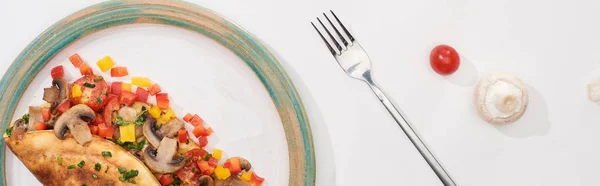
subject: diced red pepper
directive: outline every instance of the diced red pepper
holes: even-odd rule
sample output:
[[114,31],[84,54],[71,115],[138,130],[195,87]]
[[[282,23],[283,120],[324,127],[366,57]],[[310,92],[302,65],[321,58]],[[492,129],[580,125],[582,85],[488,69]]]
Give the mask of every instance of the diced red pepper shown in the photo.
[[186,122],[190,122],[190,121],[193,116],[191,113],[188,113],[184,116],[183,120]]
[[116,66],[118,67],[113,67],[111,70],[111,77],[120,77],[127,76],[128,74],[128,72],[127,67],[126,67]]
[[90,131],[92,135],[98,135],[98,131],[99,127],[96,125],[89,125]]
[[43,122],[36,122],[34,126],[34,129],[37,130],[45,130],[47,128],[47,124]]
[[210,167],[207,161],[201,160],[199,161],[197,161],[197,165],[200,170],[200,171],[204,172],[204,171],[209,169]]
[[42,107],[42,119],[45,121],[47,121],[51,119],[51,112],[49,107]]
[[205,147],[208,143],[208,140],[206,136],[202,136],[198,138],[199,142],[199,144],[201,147]]
[[233,157],[235,158],[230,158],[227,162],[229,163],[229,167],[228,167],[231,173],[236,174],[241,172],[241,167],[239,158],[237,158]]
[[174,178],[173,178],[172,174],[165,174],[161,175],[161,176],[159,180],[162,186],[166,186],[169,185],[174,182]]
[[104,125],[98,125],[98,134],[101,138],[105,138],[112,139],[114,131],[114,129],[113,127],[109,125],[110,126]]
[[91,123],[94,125],[98,125],[104,123],[105,123],[104,118],[105,117],[101,114],[97,113],[96,114],[95,120]]
[[116,95],[120,95],[121,94],[122,86],[122,82],[114,81],[116,82],[112,82],[111,87],[111,93]]
[[124,104],[128,106],[131,106],[137,99],[137,95],[131,92],[127,91],[121,91],[121,93],[119,97],[119,103]]
[[60,66],[57,66],[51,69],[51,75],[53,79],[59,78],[64,76],[64,69],[62,65],[58,65]]
[[158,84],[152,84],[149,88],[148,86],[148,91],[150,94],[151,95],[156,95],[156,94],[161,92],[161,90]]
[[187,141],[187,131],[184,129],[182,129],[178,131],[178,139],[179,143],[186,143]]
[[82,63],[79,67],[79,68],[81,75],[93,75],[93,71],[92,68],[85,63]]
[[165,110],[169,108],[169,101],[168,94],[166,93],[158,93],[160,94],[156,94],[156,99],[157,105],[160,109]]
[[73,55],[69,57],[69,61],[73,64],[74,67],[79,68],[83,62],[83,61],[77,53],[73,54]]
[[194,126],[200,126],[198,125],[203,126],[204,124],[204,123],[203,119],[202,119],[196,114],[190,119],[190,123]]
[[103,113],[103,118],[104,122],[107,126],[111,126],[112,124],[112,113],[120,109],[120,106],[119,101],[116,95],[111,95],[113,94],[109,95],[106,101],[107,103],[104,108]]
[[214,158],[215,157],[210,157],[208,161],[208,165],[211,167],[213,167],[213,168],[217,166],[218,162],[218,159]]
[[137,87],[136,93],[137,97],[137,101],[143,102],[147,102],[148,94],[150,93],[144,89],[140,87]]
[[259,177],[254,171],[253,173],[250,181],[250,185],[253,186],[259,186],[264,182],[264,178]]
[[68,100],[63,101],[57,108],[57,110],[59,113],[63,113],[67,111],[71,106],[71,102]]
[[205,126],[199,125],[198,125],[194,127],[193,134],[197,137],[204,136],[208,136],[208,132],[206,128],[203,127]]

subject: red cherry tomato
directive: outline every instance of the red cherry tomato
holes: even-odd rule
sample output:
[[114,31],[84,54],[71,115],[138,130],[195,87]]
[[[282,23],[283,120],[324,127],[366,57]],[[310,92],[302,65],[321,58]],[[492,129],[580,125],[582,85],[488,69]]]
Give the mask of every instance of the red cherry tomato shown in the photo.
[[430,64],[435,72],[441,75],[448,75],[452,74],[456,72],[460,64],[460,59],[459,55],[455,49],[447,45],[438,45],[431,51],[430,56]]
[[72,83],[80,86],[82,90],[82,96],[74,98],[71,94],[71,99],[75,105],[81,103],[85,104],[91,108],[95,111],[97,111],[101,108],[106,104],[106,100],[108,88],[107,84],[101,76],[84,76]]

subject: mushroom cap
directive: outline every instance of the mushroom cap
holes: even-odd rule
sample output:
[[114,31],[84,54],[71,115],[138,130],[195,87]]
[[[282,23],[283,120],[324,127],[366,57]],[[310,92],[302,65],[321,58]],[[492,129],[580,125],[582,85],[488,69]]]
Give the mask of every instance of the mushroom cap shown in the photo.
[[158,148],[159,144],[163,138],[163,137],[158,131],[156,128],[156,119],[152,118],[153,117],[146,113],[146,119],[143,125],[143,129],[142,130],[143,134],[153,147]]
[[[526,110],[528,105],[528,92],[527,88],[521,79],[511,74],[505,73],[492,73],[481,79],[476,86],[475,90],[474,101],[479,116],[487,122],[494,124],[502,124],[511,123],[522,117]],[[501,97],[494,95],[489,96],[489,94],[496,93],[491,91],[498,91],[491,88],[496,86],[501,86],[514,88],[518,89],[518,94],[506,94]],[[495,112],[500,112],[505,115],[499,116],[496,114],[492,113],[491,109],[498,110]],[[494,103],[496,108],[490,108],[490,104],[487,103]],[[495,100],[488,100],[491,98]]]
[[160,143],[158,149],[154,149],[151,145],[146,145],[143,150],[142,156],[147,167],[151,170],[156,173],[171,173],[176,171],[180,169],[184,166],[186,162],[182,156],[176,159],[172,159],[177,151],[177,140],[170,138],[164,137]]

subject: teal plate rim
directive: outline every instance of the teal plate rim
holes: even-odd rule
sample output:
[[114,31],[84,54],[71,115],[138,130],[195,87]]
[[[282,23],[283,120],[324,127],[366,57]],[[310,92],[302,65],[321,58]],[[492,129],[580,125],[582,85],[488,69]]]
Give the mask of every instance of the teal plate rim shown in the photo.
[[[181,1],[151,0],[116,0],[97,4],[76,12],[56,23],[42,33],[24,49],[10,66],[0,81],[0,108],[5,108],[0,111],[0,125],[3,131],[9,124],[22,95],[32,80],[43,67],[49,61],[58,53],[77,40],[99,31],[117,26],[140,23],[147,23],[169,25],[194,31],[213,39],[232,51],[244,61],[254,71],[268,91],[276,107],[282,122],[288,146],[289,162],[289,185],[302,185],[307,186],[315,184],[316,166],[314,147],[309,122],[300,97],[290,78],[277,60],[260,41],[235,23],[212,11],[194,4]],[[1,185],[6,185],[6,166],[0,166]],[[1,150],[0,155],[4,162],[6,157],[6,148],[4,140],[0,140]]]

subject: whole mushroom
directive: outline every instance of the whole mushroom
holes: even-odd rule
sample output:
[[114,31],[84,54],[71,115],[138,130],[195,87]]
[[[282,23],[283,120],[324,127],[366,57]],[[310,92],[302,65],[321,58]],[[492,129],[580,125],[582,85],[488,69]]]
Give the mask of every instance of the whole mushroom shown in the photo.
[[528,104],[528,91],[522,80],[516,76],[506,73],[492,73],[480,80],[475,89],[474,103],[478,111],[479,116],[486,121],[493,124],[502,124],[511,123],[519,119],[523,115],[527,108]]
[[54,132],[57,138],[64,140],[66,131],[69,130],[71,134],[79,144],[83,145],[92,140],[92,136],[88,124],[84,119],[86,119],[89,121],[93,121],[95,118],[95,112],[91,108],[84,104],[78,104],[69,109],[61,115],[57,120],[54,127]]

